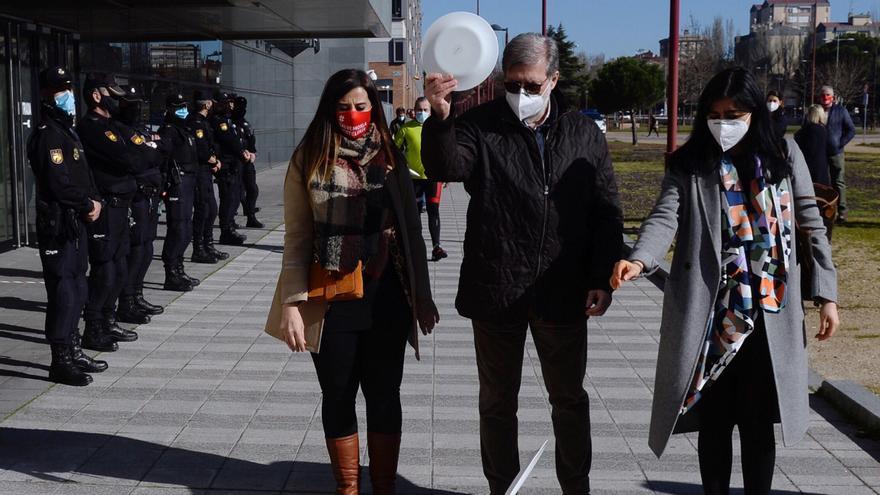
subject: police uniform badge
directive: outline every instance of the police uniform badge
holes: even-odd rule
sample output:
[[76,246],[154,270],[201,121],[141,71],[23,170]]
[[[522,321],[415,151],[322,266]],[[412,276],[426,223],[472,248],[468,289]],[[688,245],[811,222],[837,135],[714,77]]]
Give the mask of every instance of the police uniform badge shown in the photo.
[[228,129],[228,127],[226,123],[220,123],[219,128],[223,131],[227,131]]
[[53,164],[57,165],[61,165],[64,161],[63,154],[61,149],[51,149],[49,152],[50,158]]
[[80,157],[80,153],[78,148],[74,148],[72,154],[74,160],[77,161],[78,161]]
[[57,70],[57,74],[60,76],[64,76],[65,74],[65,73],[64,69],[59,67]]
[[197,129],[195,132],[196,137],[200,139],[204,137],[204,133],[202,129]]
[[109,140],[113,142],[117,142],[118,140],[117,136],[111,131],[109,130],[104,132],[105,135]]
[[140,134],[135,133],[131,138],[131,141],[136,145],[140,145],[144,144],[145,140]]

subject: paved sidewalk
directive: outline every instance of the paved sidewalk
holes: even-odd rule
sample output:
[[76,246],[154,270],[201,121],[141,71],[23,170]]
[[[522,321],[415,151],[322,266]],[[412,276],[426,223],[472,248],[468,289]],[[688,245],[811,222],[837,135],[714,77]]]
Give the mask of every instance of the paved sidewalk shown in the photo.
[[[87,388],[50,386],[0,423],[0,493],[116,494],[331,493],[333,487],[321,429],[319,388],[309,355],[290,353],[284,345],[261,332],[281,261],[282,229],[274,229],[206,279],[195,291],[181,295],[148,325],[138,327],[141,339],[105,356],[112,367]],[[400,493],[470,494],[487,492],[480,465],[477,406],[477,377],[469,322],[457,316],[453,307],[468,198],[459,185],[446,189],[442,205],[444,245],[451,258],[430,265],[434,294],[443,319],[432,337],[422,339],[422,361],[418,363],[408,351],[403,390],[404,422]],[[661,461],[649,453],[647,437],[662,293],[644,279],[615,294],[615,303],[606,316],[591,321],[587,387],[590,394],[594,441],[593,493],[636,494],[701,494],[694,436],[675,436]],[[785,494],[880,494],[880,444],[866,439],[816,397],[809,436],[794,449],[780,449],[774,488]],[[551,432],[549,409],[534,348],[529,341],[520,399],[520,453],[525,464]],[[557,493],[552,441],[521,494]],[[259,174],[265,218],[279,225],[282,168]],[[30,317],[16,323],[38,339],[40,299],[34,298]],[[6,398],[8,381],[0,384],[0,394]],[[16,377],[19,386],[33,379]]]

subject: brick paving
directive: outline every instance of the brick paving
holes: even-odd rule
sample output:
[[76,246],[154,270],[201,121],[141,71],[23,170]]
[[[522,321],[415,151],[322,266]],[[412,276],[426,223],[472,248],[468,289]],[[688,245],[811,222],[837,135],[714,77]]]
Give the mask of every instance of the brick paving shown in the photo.
[[[233,250],[236,256],[222,266],[194,265],[193,275],[206,277],[195,291],[181,295],[148,289],[148,297],[170,304],[164,313],[138,329],[141,339],[105,356],[111,367],[86,388],[57,387],[45,381],[48,350],[41,337],[44,294],[33,249],[0,254],[0,419],[0,494],[105,494],[331,493],[333,488],[320,423],[320,391],[310,358],[303,354],[290,354],[286,346],[261,332],[280,266],[282,229],[249,232],[253,244]],[[468,197],[460,186],[452,185],[445,191],[442,207],[444,245],[451,257],[430,266],[434,295],[443,320],[432,337],[422,339],[422,360],[417,362],[408,350],[402,395],[404,414],[400,493],[470,494],[487,492],[480,465],[477,405],[477,376],[469,322],[456,315],[454,305]],[[701,494],[694,436],[675,436],[660,461],[648,449],[647,438],[662,292],[643,279],[618,292],[607,316],[591,320],[587,388],[590,394],[594,449],[592,493],[623,494]],[[809,436],[793,449],[779,449],[774,488],[779,493],[844,494],[880,494],[880,444],[867,438],[815,396]],[[519,412],[523,466],[551,433],[549,409],[533,344],[528,341]],[[260,173],[262,217],[271,228],[280,225],[283,166]],[[552,441],[521,494],[557,493]],[[161,279],[157,270],[147,276],[153,289]],[[735,466],[734,485],[741,486],[740,470]]]

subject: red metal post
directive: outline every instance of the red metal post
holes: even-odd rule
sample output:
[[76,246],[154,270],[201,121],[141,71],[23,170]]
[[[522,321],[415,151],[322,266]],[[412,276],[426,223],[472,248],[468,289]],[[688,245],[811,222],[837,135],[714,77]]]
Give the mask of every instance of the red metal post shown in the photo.
[[542,0],[542,35],[546,35],[547,27],[547,0]]
[[667,140],[667,156],[673,152],[677,146],[678,116],[679,70],[679,61],[680,45],[679,32],[680,0],[670,0],[670,23],[668,65],[667,104],[667,121],[668,125]]

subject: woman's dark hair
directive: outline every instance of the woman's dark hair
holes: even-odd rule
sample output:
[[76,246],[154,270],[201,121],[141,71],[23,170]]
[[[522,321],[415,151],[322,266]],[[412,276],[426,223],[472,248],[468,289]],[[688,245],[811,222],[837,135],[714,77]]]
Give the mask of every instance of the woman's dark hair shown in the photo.
[[750,126],[748,132],[739,146],[745,147],[745,152],[735,162],[757,155],[761,159],[766,179],[775,184],[792,174],[792,168],[787,158],[787,151],[785,142],[781,136],[777,136],[771,121],[771,116],[766,104],[766,99],[752,74],[744,68],[736,67],[719,72],[707,84],[700,97],[691,135],[685,144],[673,153],[670,159],[670,166],[685,173],[702,175],[717,172],[723,152],[710,131],[707,122],[707,117],[716,101],[726,98],[731,98],[741,110],[751,113]]
[[392,168],[396,166],[393,150],[393,141],[385,119],[384,109],[377,90],[372,80],[364,70],[344,69],[332,75],[325,84],[316,113],[302,140],[294,152],[295,157],[298,153],[303,160],[305,175],[310,181],[319,174],[325,175],[329,173],[338,156],[338,150],[341,142],[342,130],[337,121],[337,104],[348,92],[359,87],[365,89],[372,107],[371,114],[371,123],[375,124],[381,135],[385,156]]
[[771,97],[776,97],[776,98],[781,100],[780,94],[776,91],[774,90],[770,90],[767,94],[766,96],[768,100]]

